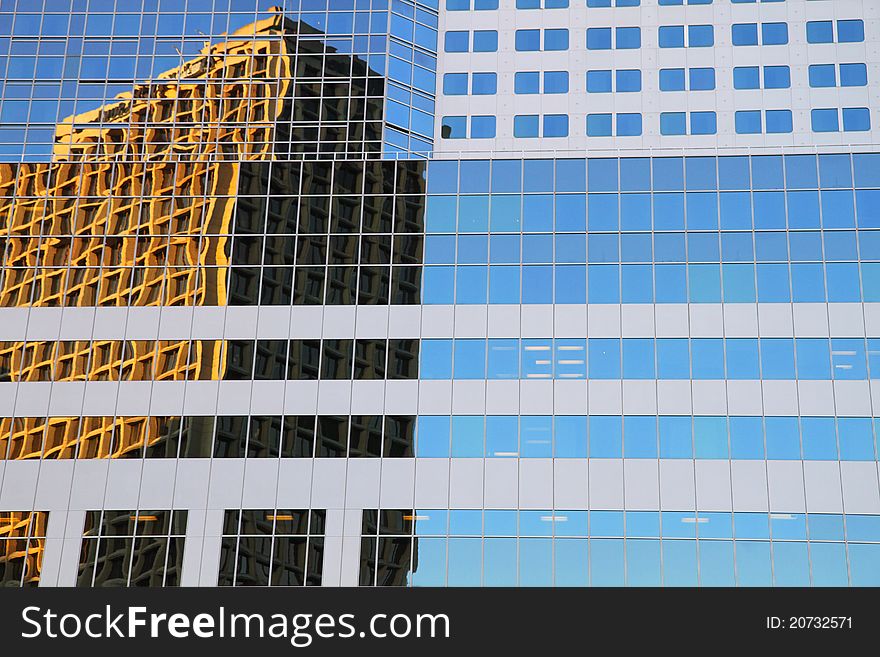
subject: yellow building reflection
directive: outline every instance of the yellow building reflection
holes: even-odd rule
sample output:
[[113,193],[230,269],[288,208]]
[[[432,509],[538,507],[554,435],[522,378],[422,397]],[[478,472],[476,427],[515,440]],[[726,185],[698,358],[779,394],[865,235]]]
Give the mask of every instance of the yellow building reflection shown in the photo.
[[48,517],[48,512],[7,512],[0,512],[0,587],[38,586],[40,577],[45,547],[45,540]]

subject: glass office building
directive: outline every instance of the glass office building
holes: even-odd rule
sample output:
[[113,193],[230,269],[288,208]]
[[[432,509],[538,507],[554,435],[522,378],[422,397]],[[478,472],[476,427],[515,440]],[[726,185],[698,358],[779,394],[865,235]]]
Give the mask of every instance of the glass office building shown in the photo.
[[880,120],[874,79],[880,78],[880,9],[870,0],[7,0],[5,0],[0,4],[0,584],[15,586],[880,586],[880,474],[878,470],[880,347]]

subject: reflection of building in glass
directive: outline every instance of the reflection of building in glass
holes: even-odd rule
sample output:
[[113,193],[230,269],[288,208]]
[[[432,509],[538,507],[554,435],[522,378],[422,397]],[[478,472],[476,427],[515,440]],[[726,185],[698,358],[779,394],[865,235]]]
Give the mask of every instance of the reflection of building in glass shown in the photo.
[[78,587],[113,587],[138,586],[156,587],[179,586],[187,518],[187,511],[88,511],[86,517],[79,566]]
[[414,510],[379,510],[367,509],[363,513],[359,586],[407,586],[412,584],[411,579],[413,572],[417,571],[419,564],[419,540],[413,537],[416,516]]
[[322,579],[325,521],[325,511],[304,509],[290,510],[237,510],[225,511],[219,571],[219,586],[320,586]]
[[45,540],[48,512],[13,512],[0,512],[0,587],[30,587],[39,585],[45,546]]

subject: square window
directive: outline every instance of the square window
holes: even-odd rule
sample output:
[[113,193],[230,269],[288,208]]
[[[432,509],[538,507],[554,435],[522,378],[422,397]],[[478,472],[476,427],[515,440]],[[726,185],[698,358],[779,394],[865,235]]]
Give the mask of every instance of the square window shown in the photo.
[[865,64],[861,63],[853,63],[849,64],[840,64],[840,80],[841,86],[847,87],[856,86],[867,86],[867,69]]
[[498,45],[498,33],[494,30],[479,30],[474,32],[474,39],[473,46],[474,52],[496,52]]
[[715,72],[714,68],[691,68],[689,71],[689,82],[691,91],[706,90],[715,90]]
[[609,70],[593,70],[587,71],[586,84],[588,93],[604,93],[611,92],[612,88],[612,72]]
[[448,31],[445,36],[445,52],[467,52],[469,45],[469,33],[466,31]]
[[788,43],[788,24],[783,22],[762,23],[762,45],[783,45]]
[[544,93],[549,94],[554,94],[567,93],[569,89],[568,75],[568,71],[546,71],[544,74]]
[[592,50],[605,50],[611,48],[611,27],[607,28],[591,28],[587,29],[587,49]]
[[835,132],[839,131],[838,109],[814,109],[811,113],[812,130],[815,132]]
[[688,28],[688,47],[712,47],[714,44],[714,27],[711,25],[690,25]]
[[466,138],[467,120],[465,116],[447,116],[442,118],[441,123],[441,136],[445,139],[462,139]]
[[568,49],[569,41],[569,34],[567,29],[547,29],[544,33],[544,51],[560,51]]
[[682,135],[686,134],[686,113],[682,112],[665,112],[660,114],[660,129],[661,135]]
[[515,87],[515,94],[535,94],[539,93],[540,79],[540,73],[536,71],[532,72],[517,72],[514,79]]
[[735,67],[733,72],[734,84],[734,89],[756,89],[760,88],[760,80],[759,67],[755,66],[747,67]]
[[691,130],[691,134],[696,135],[709,135],[716,134],[717,130],[717,118],[715,112],[707,111],[692,112],[690,116]]
[[780,89],[791,88],[790,68],[788,66],[781,65],[779,66],[764,66],[764,73],[765,88],[772,89]]
[[471,119],[471,138],[494,138],[496,135],[496,116],[473,116]]
[[[660,26],[658,32],[659,48],[673,48],[684,47],[684,26],[679,25],[673,26]],[[590,30],[588,30],[588,49],[589,47],[589,34]]]
[[865,37],[864,30],[864,22],[861,20],[839,20],[837,23],[838,37],[838,41],[842,43],[863,42]]
[[538,137],[539,121],[538,115],[518,115],[514,117],[514,137],[521,138]]
[[685,90],[685,69],[680,68],[676,69],[661,69],[660,74],[660,91],[681,91]]
[[642,116],[638,113],[622,113],[617,115],[617,136],[638,136],[642,134]]
[[497,89],[497,73],[472,73],[472,95],[492,95],[496,93]]
[[832,21],[809,21],[806,26],[807,38],[808,43],[833,43],[833,25]]
[[616,42],[616,48],[621,49],[636,49],[641,47],[641,33],[639,27],[617,27],[615,36]]
[[765,112],[766,124],[766,130],[768,134],[772,134],[791,133],[793,128],[792,117],[792,112],[789,110],[768,110]]
[[741,46],[758,45],[758,27],[756,23],[745,23],[743,24],[736,24],[732,25],[732,41],[734,46]]
[[568,136],[568,115],[562,114],[553,114],[543,116],[543,137],[564,137]]
[[761,112],[758,110],[750,111],[737,111],[735,114],[735,130],[737,134],[757,134],[761,133]]
[[812,88],[831,87],[836,86],[836,73],[834,64],[818,64],[809,66],[809,83]]
[[467,73],[449,73],[444,75],[443,80],[443,93],[447,95],[467,95]]
[[616,87],[618,92],[636,92],[641,91],[641,70],[637,69],[625,69],[616,71]]
[[587,115],[587,136],[611,136],[612,132],[612,114],[591,114]]
[[842,112],[843,116],[843,127],[844,131],[867,131],[871,129],[870,116],[870,110],[867,108],[844,108]]

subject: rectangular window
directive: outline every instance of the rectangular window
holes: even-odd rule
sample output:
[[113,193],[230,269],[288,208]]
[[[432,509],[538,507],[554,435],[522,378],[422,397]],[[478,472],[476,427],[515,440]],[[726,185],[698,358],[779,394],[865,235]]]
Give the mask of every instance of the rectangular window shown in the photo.
[[755,23],[745,23],[743,24],[736,24],[732,25],[732,42],[734,46],[743,46],[758,45],[758,25]]
[[691,68],[689,71],[689,83],[691,91],[708,90],[715,90],[715,72],[714,68]]
[[477,139],[480,138],[494,138],[496,135],[496,117],[487,115],[485,116],[471,116],[471,138]]
[[841,43],[850,43],[863,42],[865,38],[864,27],[864,22],[861,20],[839,20],[837,23],[838,41]]
[[809,21],[806,26],[807,41],[812,44],[829,43],[833,43],[833,25],[832,21]]
[[853,63],[849,64],[840,64],[840,83],[842,87],[863,86],[867,86],[867,66],[863,63]]
[[[677,48],[684,47],[684,26],[680,25],[659,26],[658,39],[660,48]],[[589,34],[590,30],[588,30],[588,48],[589,46]]]
[[562,51],[568,49],[569,41],[569,34],[567,29],[548,29],[544,31],[544,51]]
[[514,87],[515,94],[538,94],[540,91],[540,73],[536,71],[531,71],[527,72],[519,72],[515,73],[514,83]]
[[831,87],[836,86],[836,70],[834,64],[817,64],[809,66],[809,85],[814,88]]
[[681,68],[674,69],[661,69],[659,74],[660,88],[661,91],[685,91],[685,69]]
[[563,113],[558,115],[545,115],[543,118],[543,137],[564,137],[568,136],[568,116]]
[[474,32],[473,43],[473,48],[474,52],[496,52],[498,48],[498,33],[494,30],[478,30]]
[[686,135],[686,113],[682,112],[663,112],[660,116],[660,127],[661,135],[671,136],[674,135]]
[[793,128],[792,114],[791,110],[767,110],[765,113],[766,130],[768,134],[787,134],[792,132]]
[[531,138],[538,137],[539,129],[539,119],[538,115],[518,115],[514,117],[514,137],[519,138]]
[[717,120],[716,113],[711,111],[702,111],[698,112],[691,112],[690,119],[691,135],[709,135],[716,134],[717,130]]
[[764,87],[770,89],[785,89],[790,88],[791,84],[790,67],[783,65],[778,65],[774,66],[764,66]]
[[845,108],[842,110],[843,120],[843,129],[848,132],[855,131],[867,131],[871,129],[870,112],[869,108]]
[[758,66],[749,66],[747,67],[735,67],[733,72],[734,86],[735,89],[760,89],[760,70]]
[[497,91],[497,74],[493,72],[492,73],[480,72],[476,72],[472,74],[472,95],[494,95]]
[[463,116],[446,116],[441,119],[441,137],[444,139],[463,139],[467,137],[466,133],[467,127],[467,117]]
[[591,70],[587,71],[586,78],[587,91],[590,93],[607,93],[612,91],[612,70]]
[[773,22],[769,23],[762,23],[762,45],[783,45],[788,43],[788,25],[784,22]]
[[621,113],[617,115],[617,136],[640,136],[642,133],[642,116],[638,113]]
[[735,130],[737,134],[759,134],[762,132],[761,123],[761,112],[758,110],[749,110],[745,111],[737,111],[735,114]]
[[515,33],[515,49],[518,51],[540,51],[540,30],[536,29],[526,29],[524,30],[517,30]]
[[612,115],[604,113],[602,114],[591,114],[587,115],[587,136],[611,136],[612,132]]
[[641,47],[641,32],[639,27],[617,27],[615,30],[615,44],[617,49],[636,49]]
[[616,90],[619,92],[636,92],[641,91],[642,86],[640,69],[625,69],[616,71]]
[[569,92],[569,80],[567,71],[546,71],[544,74],[544,85],[543,90],[545,94],[560,94]]
[[448,31],[445,36],[445,52],[467,52],[469,47],[469,32],[465,31]]
[[712,47],[714,44],[714,27],[711,25],[688,25],[688,47]]
[[446,73],[443,78],[443,93],[446,95],[466,95],[468,91],[467,89],[468,75],[467,73]]
[[602,50],[611,49],[611,28],[587,28],[587,50]]
[[837,109],[814,109],[811,113],[812,130],[815,132],[836,132],[840,129]]

